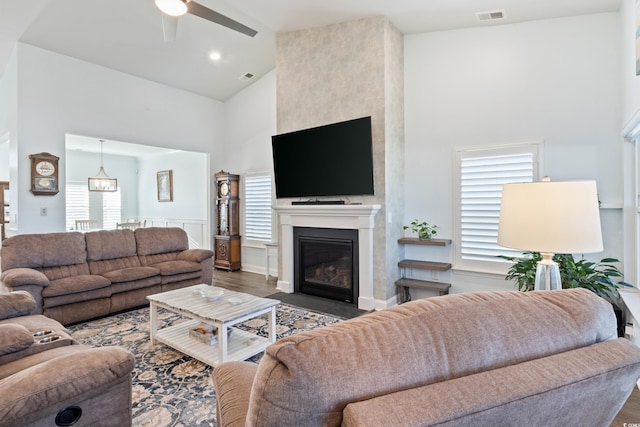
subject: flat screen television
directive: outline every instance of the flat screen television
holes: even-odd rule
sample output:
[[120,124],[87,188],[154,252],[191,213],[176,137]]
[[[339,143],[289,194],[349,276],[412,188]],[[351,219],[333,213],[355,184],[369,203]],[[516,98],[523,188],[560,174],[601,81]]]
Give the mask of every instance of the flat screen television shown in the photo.
[[291,198],[302,197],[370,195],[374,193],[371,116],[287,133],[272,136],[272,145],[276,194],[276,198]]

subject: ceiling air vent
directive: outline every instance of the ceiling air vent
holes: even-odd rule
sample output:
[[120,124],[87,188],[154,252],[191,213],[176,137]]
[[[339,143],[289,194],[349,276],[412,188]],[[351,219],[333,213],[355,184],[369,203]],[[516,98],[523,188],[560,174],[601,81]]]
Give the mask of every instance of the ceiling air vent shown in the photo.
[[500,20],[505,18],[505,14],[504,10],[500,10],[496,11],[478,12],[476,14],[478,21],[482,22],[487,21]]
[[247,81],[252,79],[252,78],[256,76],[252,73],[248,72],[239,77],[239,80],[243,81]]

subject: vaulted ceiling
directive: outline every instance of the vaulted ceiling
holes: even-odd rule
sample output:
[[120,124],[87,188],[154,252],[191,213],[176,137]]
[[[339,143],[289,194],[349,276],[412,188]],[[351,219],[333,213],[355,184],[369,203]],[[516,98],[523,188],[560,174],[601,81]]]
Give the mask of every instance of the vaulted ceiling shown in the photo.
[[[18,41],[214,99],[224,101],[275,67],[275,41],[277,32],[289,31],[380,15],[386,16],[404,35],[486,25],[506,25],[525,21],[594,13],[618,11],[621,0],[322,0],[196,0],[201,4],[259,31],[255,37],[250,37],[190,14],[179,17],[174,41],[164,41],[161,14],[152,0],[0,0],[0,72],[4,71],[11,52]],[[475,13],[504,10],[505,19],[479,22]],[[213,62],[208,56],[211,51],[220,52],[221,59]],[[253,78],[244,77],[249,72]]]

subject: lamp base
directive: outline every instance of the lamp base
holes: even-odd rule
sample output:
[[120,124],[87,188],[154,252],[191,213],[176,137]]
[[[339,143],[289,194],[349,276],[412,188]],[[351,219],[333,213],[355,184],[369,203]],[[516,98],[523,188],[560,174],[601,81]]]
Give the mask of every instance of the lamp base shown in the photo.
[[559,267],[557,263],[552,259],[554,254],[548,253],[542,253],[542,260],[537,264],[536,271],[536,275],[534,285],[534,290],[549,290],[562,289]]

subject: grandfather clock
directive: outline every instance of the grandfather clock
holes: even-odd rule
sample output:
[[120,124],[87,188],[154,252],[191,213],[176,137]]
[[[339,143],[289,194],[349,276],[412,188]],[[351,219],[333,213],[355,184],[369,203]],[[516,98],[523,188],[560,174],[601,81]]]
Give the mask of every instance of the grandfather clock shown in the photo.
[[214,240],[215,254],[214,267],[232,271],[241,269],[241,250],[239,230],[239,175],[231,174],[222,170],[215,174],[216,184],[216,224]]

